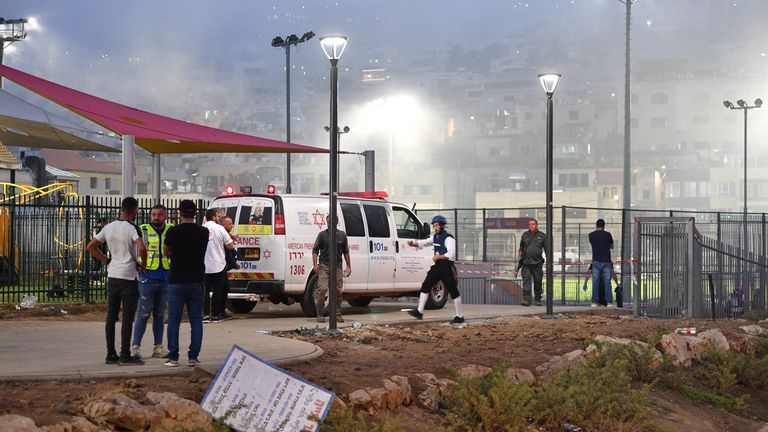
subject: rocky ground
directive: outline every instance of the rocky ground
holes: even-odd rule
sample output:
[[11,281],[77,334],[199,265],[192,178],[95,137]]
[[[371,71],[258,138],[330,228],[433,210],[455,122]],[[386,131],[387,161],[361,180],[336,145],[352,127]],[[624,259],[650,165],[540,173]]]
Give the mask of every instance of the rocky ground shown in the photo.
[[[296,338],[318,344],[326,353],[319,359],[286,367],[290,372],[331,390],[348,404],[358,399],[360,389],[393,386],[382,382],[394,376],[405,377],[411,391],[408,400],[400,400],[397,407],[364,409],[375,418],[386,417],[406,431],[433,431],[439,427],[442,414],[429,407],[429,401],[418,396],[443,379],[453,378],[455,371],[465,368],[469,373],[506,363],[515,368],[526,369],[537,374],[536,368],[558,356],[585,348],[599,335],[644,341],[657,334],[669,333],[678,327],[696,327],[699,333],[718,328],[725,337],[739,344],[746,336],[741,327],[752,323],[741,320],[718,321],[637,319],[615,312],[603,310],[569,315],[557,320],[528,317],[470,321],[465,327],[440,323],[418,322],[386,326],[364,326],[358,329],[346,329],[342,335],[330,336],[310,328],[276,334],[283,337]],[[150,392],[172,392],[184,398],[199,402],[213,378],[196,369],[187,376],[95,380],[78,382],[0,382],[0,414],[20,414],[31,418],[40,426],[66,421],[77,415],[83,415],[87,405],[115,393],[122,393],[141,403],[150,404]],[[752,389],[750,393],[751,414],[738,416],[700,401],[694,401],[670,390],[656,390],[649,394],[659,408],[658,424],[671,430],[690,431],[739,431],[762,430],[768,417],[768,403],[768,391]],[[103,312],[86,307],[78,319],[103,319]],[[20,318],[15,314],[0,314],[0,318],[26,319],[35,316],[30,313]]]

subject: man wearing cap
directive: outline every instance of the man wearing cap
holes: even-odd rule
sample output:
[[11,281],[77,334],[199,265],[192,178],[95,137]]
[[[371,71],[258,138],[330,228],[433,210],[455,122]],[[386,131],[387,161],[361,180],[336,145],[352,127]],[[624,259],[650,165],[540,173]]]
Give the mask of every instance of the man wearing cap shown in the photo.
[[197,211],[196,205],[190,200],[182,200],[179,207],[181,223],[169,229],[166,235],[164,246],[164,254],[170,257],[171,261],[167,292],[168,304],[168,318],[167,333],[169,357],[164,366],[179,367],[179,331],[184,306],[186,306],[191,330],[191,340],[188,352],[188,365],[192,367],[199,365],[199,354],[202,346],[203,326],[202,322],[204,295],[205,269],[205,258],[209,233],[207,228],[197,225],[194,218]]
[[452,234],[446,231],[447,219],[441,215],[436,215],[432,219],[434,234],[432,238],[417,241],[409,240],[407,245],[420,248],[431,246],[434,248],[433,262],[422,285],[417,309],[407,311],[407,313],[417,319],[421,320],[423,315],[430,292],[437,283],[441,282],[453,300],[456,315],[450,324],[461,324],[465,322],[461,309],[462,303],[458,287],[458,279],[454,264],[456,257],[456,241]]
[[337,262],[338,270],[342,270],[342,254],[346,263],[346,270],[336,272],[336,310],[337,322],[344,322],[341,313],[342,294],[343,284],[343,277],[348,277],[351,273],[351,262],[347,237],[345,232],[337,229],[338,219],[336,219],[332,225],[330,216],[326,216],[326,221],[329,228],[318,233],[312,250],[313,270],[318,276],[318,281],[314,296],[318,322],[325,322],[322,312],[325,304],[325,299],[328,294],[330,285],[330,231],[331,227],[337,230]]

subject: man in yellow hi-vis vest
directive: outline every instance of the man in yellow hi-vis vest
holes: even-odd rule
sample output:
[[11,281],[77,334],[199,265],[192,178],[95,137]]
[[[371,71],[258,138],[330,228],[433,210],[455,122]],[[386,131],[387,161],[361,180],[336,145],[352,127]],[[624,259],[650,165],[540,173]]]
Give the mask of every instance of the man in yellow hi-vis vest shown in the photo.
[[151,224],[141,224],[140,228],[147,250],[146,270],[139,275],[139,297],[137,317],[134,324],[131,351],[131,356],[140,358],[140,348],[149,317],[152,316],[153,320],[152,328],[154,339],[154,345],[152,357],[167,359],[169,352],[163,348],[163,339],[165,316],[167,305],[167,283],[170,266],[170,258],[164,255],[163,248],[166,233],[173,225],[166,223],[168,214],[166,207],[161,204],[156,204],[150,211]]

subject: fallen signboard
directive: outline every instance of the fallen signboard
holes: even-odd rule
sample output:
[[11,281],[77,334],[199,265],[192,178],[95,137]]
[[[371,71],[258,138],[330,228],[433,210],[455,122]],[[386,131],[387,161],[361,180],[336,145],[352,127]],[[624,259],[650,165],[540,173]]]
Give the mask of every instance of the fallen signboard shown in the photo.
[[319,423],[326,416],[334,395],[259,358],[237,345],[233,345],[231,350],[208,390],[201,403],[202,408],[227,425],[241,432],[263,432],[316,431],[319,427]]

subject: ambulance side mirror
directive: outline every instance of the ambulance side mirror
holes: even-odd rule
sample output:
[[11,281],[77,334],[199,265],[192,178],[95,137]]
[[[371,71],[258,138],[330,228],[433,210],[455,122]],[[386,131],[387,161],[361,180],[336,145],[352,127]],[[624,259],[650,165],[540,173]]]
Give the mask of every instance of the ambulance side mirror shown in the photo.
[[429,238],[431,231],[430,225],[428,223],[424,222],[421,228],[420,237],[420,238],[424,239]]

